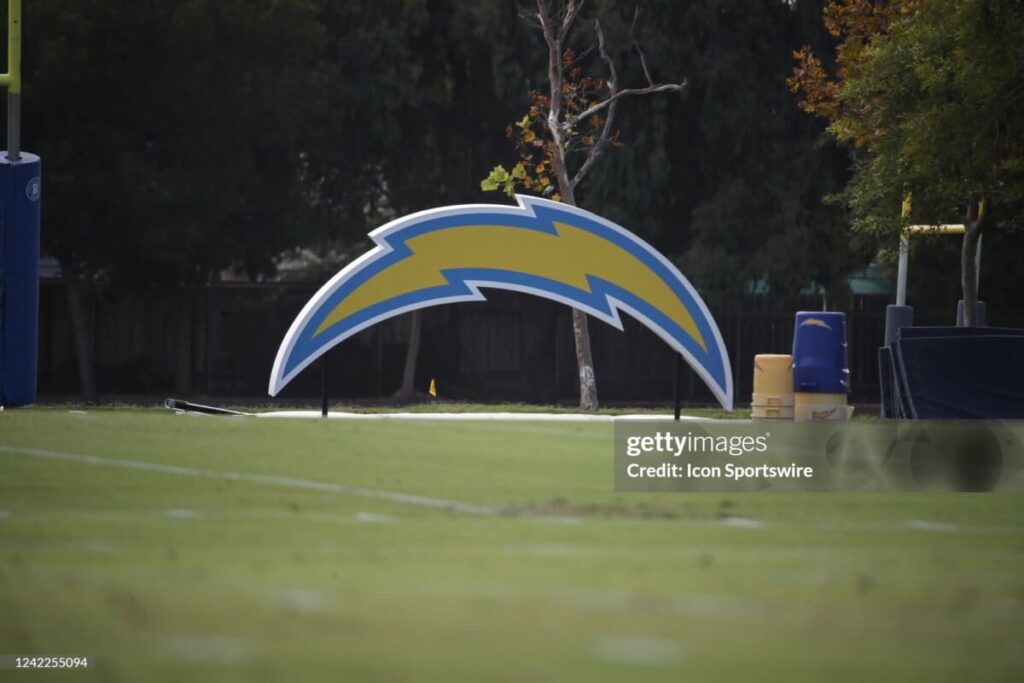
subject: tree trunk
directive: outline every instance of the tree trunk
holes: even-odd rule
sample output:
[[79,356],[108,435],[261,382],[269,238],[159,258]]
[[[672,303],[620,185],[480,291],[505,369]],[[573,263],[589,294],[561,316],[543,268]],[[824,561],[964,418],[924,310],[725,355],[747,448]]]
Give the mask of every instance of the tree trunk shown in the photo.
[[82,398],[88,400],[94,399],[98,394],[95,367],[95,358],[92,332],[87,323],[81,285],[78,275],[73,269],[61,261],[61,266],[67,299],[75,349],[78,374],[79,393]]
[[[588,319],[585,312],[574,308],[572,312],[573,329],[580,386],[580,409],[584,411],[596,411],[599,407],[598,396],[589,335]],[[559,148],[554,155],[553,169],[558,180],[562,202],[576,207],[573,189],[568,176],[563,154]]]
[[573,327],[580,386],[580,409],[586,411],[595,411],[599,407],[595,375],[593,366],[588,325],[588,319],[586,313],[574,308],[572,312]]
[[[557,180],[561,202],[575,207],[574,189],[595,163],[607,145],[614,141],[613,123],[617,101],[622,97],[644,95],[662,92],[682,92],[686,86],[686,81],[676,84],[655,84],[651,77],[642,51],[634,36],[634,47],[639,55],[648,87],[619,90],[615,65],[606,48],[604,35],[599,19],[594,22],[599,55],[610,71],[607,80],[608,96],[599,102],[588,102],[588,106],[582,112],[574,108],[571,116],[563,116],[567,91],[563,88],[564,72],[568,65],[563,59],[568,54],[562,49],[584,0],[560,0],[553,9],[549,0],[536,0],[536,17],[548,49],[548,78],[550,90],[546,120],[550,140],[544,147],[551,155],[551,171]],[[598,399],[586,313],[573,309],[573,326],[580,383],[580,409],[585,410],[597,410]],[[586,158],[571,178],[565,155],[574,134],[575,122],[589,120],[603,111],[604,123],[597,143],[590,143]],[[639,8],[634,15],[634,23],[639,13]]]
[[415,310],[410,315],[410,332],[404,366],[402,384],[398,390],[393,397],[404,402],[413,399],[415,376],[417,363],[422,334],[422,310]]
[[978,296],[976,262],[977,246],[982,232],[984,221],[984,200],[976,201],[972,200],[969,204],[965,221],[965,230],[961,253],[961,282],[964,305],[964,327],[973,327],[977,325],[976,314]]
[[[562,63],[562,39],[567,35],[578,7],[575,3],[568,3],[561,28],[553,27],[548,4],[543,0],[537,0],[538,16],[549,52],[548,59],[548,77],[550,89],[550,109],[548,113],[547,124],[551,138],[550,148],[552,153],[552,171],[557,181],[561,202],[575,207],[574,186],[569,177],[565,154],[565,145],[561,128],[562,114],[562,86],[563,82]],[[587,315],[581,311],[573,308],[573,328],[580,387],[580,409],[586,411],[598,410],[599,405],[589,337]]]
[[[572,312],[573,329],[580,386],[580,409],[586,411],[596,411],[599,407],[598,395],[590,342],[588,320],[586,313],[574,308]],[[558,181],[562,202],[572,206],[576,206],[573,187],[569,178],[561,143],[558,139],[554,149],[552,168]]]
[[193,327],[194,322],[193,307],[194,299],[192,287],[183,288],[183,300],[177,309],[175,317],[174,370],[174,392],[180,396],[186,396],[191,394],[193,389],[192,355]]

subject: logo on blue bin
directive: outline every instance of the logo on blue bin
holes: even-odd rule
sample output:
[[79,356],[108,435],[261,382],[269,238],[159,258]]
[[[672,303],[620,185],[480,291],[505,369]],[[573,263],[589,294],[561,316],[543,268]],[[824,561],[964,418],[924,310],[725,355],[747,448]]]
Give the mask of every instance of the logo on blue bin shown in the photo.
[[823,320],[815,318],[807,318],[802,321],[799,326],[801,327],[808,326],[815,326],[824,328],[831,331],[832,327],[827,323]]
[[41,182],[38,176],[30,179],[26,186],[26,196],[30,201],[35,202],[39,200],[41,195]]

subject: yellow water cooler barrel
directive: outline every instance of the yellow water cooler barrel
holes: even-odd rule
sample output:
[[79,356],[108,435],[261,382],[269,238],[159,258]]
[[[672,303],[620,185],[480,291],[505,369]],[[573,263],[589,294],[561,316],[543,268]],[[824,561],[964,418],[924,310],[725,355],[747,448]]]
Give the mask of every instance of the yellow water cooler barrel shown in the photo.
[[753,384],[753,393],[751,406],[752,416],[757,419],[792,419],[794,415],[794,404],[792,362],[792,356],[788,354],[757,354],[754,359]]

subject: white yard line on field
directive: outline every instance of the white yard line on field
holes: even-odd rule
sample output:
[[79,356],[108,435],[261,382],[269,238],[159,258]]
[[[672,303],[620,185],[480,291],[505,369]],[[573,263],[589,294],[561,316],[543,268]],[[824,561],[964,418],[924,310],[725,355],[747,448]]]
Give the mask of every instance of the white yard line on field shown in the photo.
[[[330,419],[355,420],[441,421],[498,421],[521,422],[587,422],[610,423],[616,421],[669,422],[673,421],[673,415],[638,414],[632,415],[604,415],[572,413],[541,413],[485,412],[417,413],[411,412],[375,413],[330,412],[326,415]],[[322,419],[321,411],[288,410],[256,413],[251,415],[260,418],[287,418]],[[681,420],[704,421],[707,419],[682,415]]]
[[472,515],[491,516],[503,514],[499,509],[458,501],[441,499],[405,493],[288,477],[241,472],[211,470],[148,462],[51,451],[41,449],[0,446],[0,453],[19,455],[93,465],[116,467],[183,476],[230,480],[307,490],[357,496],[443,510],[449,510]]

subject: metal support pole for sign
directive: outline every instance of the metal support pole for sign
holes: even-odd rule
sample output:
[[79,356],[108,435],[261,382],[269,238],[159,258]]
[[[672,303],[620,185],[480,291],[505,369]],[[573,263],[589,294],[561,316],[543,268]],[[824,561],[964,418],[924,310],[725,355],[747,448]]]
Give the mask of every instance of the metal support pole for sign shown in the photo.
[[553,365],[552,400],[553,405],[556,409],[559,404],[559,377],[560,373],[559,352],[559,324],[561,319],[560,310],[556,307],[553,319],[554,320],[552,361]]
[[323,418],[328,417],[328,360],[329,352],[325,352],[322,357],[322,390],[321,413]]
[[681,386],[682,364],[682,354],[676,353],[675,377],[674,382],[674,420],[679,421],[681,417]]

